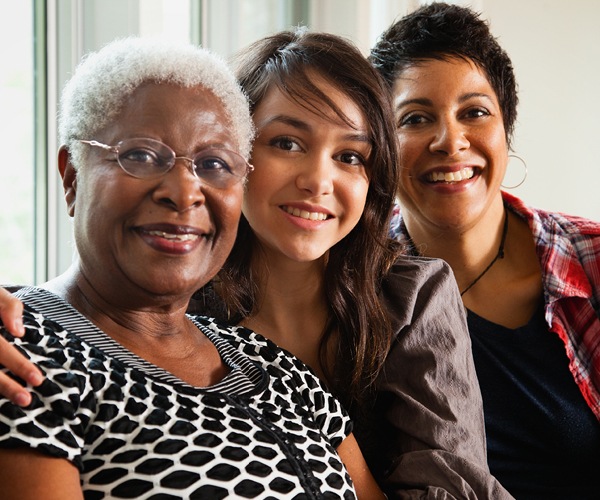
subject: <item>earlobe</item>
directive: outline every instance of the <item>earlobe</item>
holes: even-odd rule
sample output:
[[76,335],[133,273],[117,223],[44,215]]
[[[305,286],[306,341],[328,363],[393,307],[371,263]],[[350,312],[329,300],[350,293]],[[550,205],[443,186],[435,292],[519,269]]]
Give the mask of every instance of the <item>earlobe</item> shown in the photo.
[[58,155],[58,167],[62,180],[65,195],[65,199],[67,203],[67,210],[70,217],[74,217],[76,196],[77,180],[77,173],[71,161],[71,157],[66,145],[62,145],[59,150]]

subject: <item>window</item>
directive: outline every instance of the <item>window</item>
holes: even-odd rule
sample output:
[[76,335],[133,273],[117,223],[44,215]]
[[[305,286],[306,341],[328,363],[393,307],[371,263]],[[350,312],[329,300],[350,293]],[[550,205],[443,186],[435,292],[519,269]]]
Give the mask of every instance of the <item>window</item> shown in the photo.
[[0,198],[2,206],[0,213],[0,283],[16,283],[33,284],[35,271],[34,237],[35,233],[34,218],[35,211],[34,150],[34,62],[33,31],[34,19],[32,2],[15,2],[11,0],[0,0],[0,46],[2,50],[2,63],[0,67],[0,108],[1,112],[0,131],[0,149],[4,152],[0,168]]

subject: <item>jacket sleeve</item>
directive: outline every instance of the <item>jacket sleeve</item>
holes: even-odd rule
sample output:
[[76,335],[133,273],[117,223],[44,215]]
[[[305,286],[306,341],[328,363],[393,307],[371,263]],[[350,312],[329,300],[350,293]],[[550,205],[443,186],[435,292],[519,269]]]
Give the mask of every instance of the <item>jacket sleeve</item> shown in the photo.
[[390,499],[509,499],[513,498],[490,473],[487,465],[482,400],[474,366],[463,304],[451,268],[443,260],[408,257],[400,257],[382,285],[382,299],[390,315],[396,337],[382,373],[379,378],[375,413],[380,421],[378,443],[387,443],[377,452],[384,490]]

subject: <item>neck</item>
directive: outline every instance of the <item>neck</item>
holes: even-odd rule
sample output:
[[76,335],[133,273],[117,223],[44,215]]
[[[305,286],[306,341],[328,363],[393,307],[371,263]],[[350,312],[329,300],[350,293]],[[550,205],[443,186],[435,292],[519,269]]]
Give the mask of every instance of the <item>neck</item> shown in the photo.
[[407,213],[404,220],[412,241],[419,252],[426,256],[444,259],[452,267],[460,292],[465,291],[481,274],[490,264],[497,255],[502,240],[505,216],[502,200],[500,194],[482,218],[469,227],[451,228],[442,228],[435,226],[420,224]]
[[267,258],[263,255],[256,257],[252,265],[258,284],[258,312],[241,323],[254,330],[295,355],[314,370],[320,377],[324,378],[319,361],[319,348],[323,333],[327,325],[329,309],[326,304],[323,286],[324,269],[325,265],[324,259],[310,262],[297,262],[283,257]]
[[[460,291],[465,292],[462,298],[465,307],[488,320],[509,328],[516,328],[527,323],[535,311],[542,297],[542,276],[534,242],[528,223],[511,212],[507,210],[508,225],[503,259],[498,259],[482,277],[481,275],[497,255],[502,238],[505,216],[502,200],[500,194],[481,219],[471,227],[443,229],[421,226],[407,211],[405,221],[409,233],[417,249],[427,256],[441,258],[447,261],[453,269]],[[469,288],[478,277],[482,278]]]
[[184,314],[190,297],[181,296],[157,295],[138,289],[133,290],[125,284],[120,287],[114,285],[107,290],[115,289],[115,293],[102,293],[106,286],[91,282],[77,263],[60,277],[45,284],[44,287],[63,298],[105,333],[127,349],[142,358],[164,369],[195,387],[207,387],[223,379],[229,371],[229,367],[222,361],[218,352],[214,346],[193,324]]
[[139,349],[131,348],[133,343],[142,345],[150,339],[160,341],[165,338],[173,337],[182,332],[189,333],[189,326],[185,317],[186,301],[182,299],[168,302],[163,296],[159,301],[145,300],[144,294],[140,294],[135,300],[131,297],[127,301],[119,293],[111,294],[102,293],[102,285],[98,286],[87,279],[78,261],[70,267],[64,274],[44,284],[43,287],[61,297],[108,335],[135,352]]

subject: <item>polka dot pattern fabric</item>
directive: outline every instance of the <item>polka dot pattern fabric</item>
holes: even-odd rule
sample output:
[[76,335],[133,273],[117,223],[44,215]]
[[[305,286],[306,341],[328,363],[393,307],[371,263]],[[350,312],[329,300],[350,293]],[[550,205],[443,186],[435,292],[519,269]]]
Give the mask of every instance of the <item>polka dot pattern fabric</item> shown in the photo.
[[273,499],[354,499],[355,495],[350,478],[334,449],[351,431],[351,423],[337,401],[323,386],[317,377],[298,360],[265,339],[244,328],[225,328],[206,318],[194,318],[196,323],[217,346],[216,338],[228,347],[217,347],[223,359],[234,367],[232,373],[241,370],[240,355],[253,370],[246,378],[251,381],[261,374],[258,381],[247,384],[223,384],[204,389],[162,380],[111,356],[29,307],[24,316],[27,334],[20,340],[3,333],[43,369],[48,379],[33,391],[33,403],[24,410],[0,397],[0,447],[29,446],[49,455],[69,460],[79,467],[85,499],[127,498],[161,500],[242,498]]

